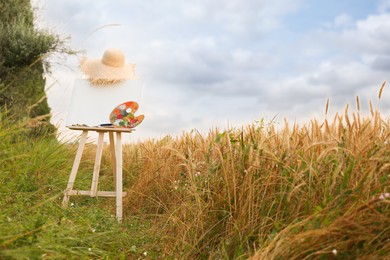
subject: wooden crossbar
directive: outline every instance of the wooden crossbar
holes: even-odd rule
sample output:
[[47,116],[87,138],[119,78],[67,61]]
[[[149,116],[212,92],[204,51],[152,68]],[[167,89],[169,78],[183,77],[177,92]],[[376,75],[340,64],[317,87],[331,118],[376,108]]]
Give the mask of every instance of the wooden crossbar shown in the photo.
[[[67,192],[67,194],[70,196],[91,196],[92,198],[92,192],[89,190],[72,190]],[[116,191],[97,191],[95,197],[116,197],[117,195]],[[122,192],[122,197],[126,197],[127,196],[127,192]]]

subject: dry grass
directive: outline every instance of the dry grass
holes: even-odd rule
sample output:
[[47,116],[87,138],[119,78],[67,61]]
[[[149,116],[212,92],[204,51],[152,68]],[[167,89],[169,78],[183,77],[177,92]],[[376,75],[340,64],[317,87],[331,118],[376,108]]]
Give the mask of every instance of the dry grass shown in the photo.
[[[348,105],[344,112],[322,122],[315,119],[302,126],[286,124],[278,131],[273,123],[267,124],[263,121],[238,129],[230,129],[226,131],[212,130],[206,137],[193,130],[177,138],[166,137],[160,140],[153,140],[127,146],[124,150],[124,164],[130,195],[125,202],[127,214],[141,212],[155,216],[156,232],[162,235],[166,245],[164,253],[188,259],[227,258],[281,259],[328,258],[338,256],[349,258],[367,258],[384,259],[390,257],[390,211],[389,198],[378,198],[390,190],[390,121],[382,118],[378,110],[371,109],[371,117],[361,116],[359,99],[357,98],[357,112],[350,113]],[[325,109],[327,114],[329,104],[328,100]]]

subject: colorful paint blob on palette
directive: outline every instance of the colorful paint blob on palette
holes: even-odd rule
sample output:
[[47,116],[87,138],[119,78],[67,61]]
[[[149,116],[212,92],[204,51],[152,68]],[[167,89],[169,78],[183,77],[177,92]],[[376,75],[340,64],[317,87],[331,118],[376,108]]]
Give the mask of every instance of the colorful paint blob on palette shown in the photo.
[[137,102],[131,101],[129,101],[121,104],[114,108],[110,115],[110,120],[111,124],[118,127],[133,128],[137,126],[143,121],[144,117],[144,115],[134,116],[135,112],[137,111],[139,106]]

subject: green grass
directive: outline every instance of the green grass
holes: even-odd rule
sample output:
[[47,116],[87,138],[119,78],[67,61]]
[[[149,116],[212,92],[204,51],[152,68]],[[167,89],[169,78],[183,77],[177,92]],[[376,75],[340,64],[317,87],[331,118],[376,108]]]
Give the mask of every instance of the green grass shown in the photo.
[[[146,253],[148,257],[156,256],[159,250],[155,245],[158,240],[155,235],[148,233],[152,223],[151,219],[143,215],[128,216],[120,225],[115,218],[115,199],[96,199],[72,197],[70,206],[66,209],[61,206],[63,195],[77,146],[76,144],[61,144],[52,136],[33,139],[26,137],[27,121],[13,126],[11,122],[2,121],[0,131],[0,209],[0,259],[78,259],[82,258],[115,259],[144,258]],[[88,158],[88,151],[76,182],[81,186],[90,185],[90,173],[93,168],[92,158]],[[106,176],[102,176],[103,184]]]

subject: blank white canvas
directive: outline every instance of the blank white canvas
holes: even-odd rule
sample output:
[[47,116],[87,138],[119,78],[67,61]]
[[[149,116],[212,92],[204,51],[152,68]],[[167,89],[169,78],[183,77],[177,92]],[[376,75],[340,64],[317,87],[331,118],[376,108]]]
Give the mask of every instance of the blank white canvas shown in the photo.
[[[136,101],[139,105],[140,109],[142,109],[141,99],[143,86],[141,80],[131,80],[118,84],[106,86],[92,86],[89,81],[85,79],[77,79],[74,84],[71,99],[69,106],[66,124],[68,126],[76,124],[84,124],[90,126],[96,126],[101,124],[110,123],[109,118],[110,113],[114,108],[122,103],[129,101]],[[138,111],[135,115],[139,115]]]

